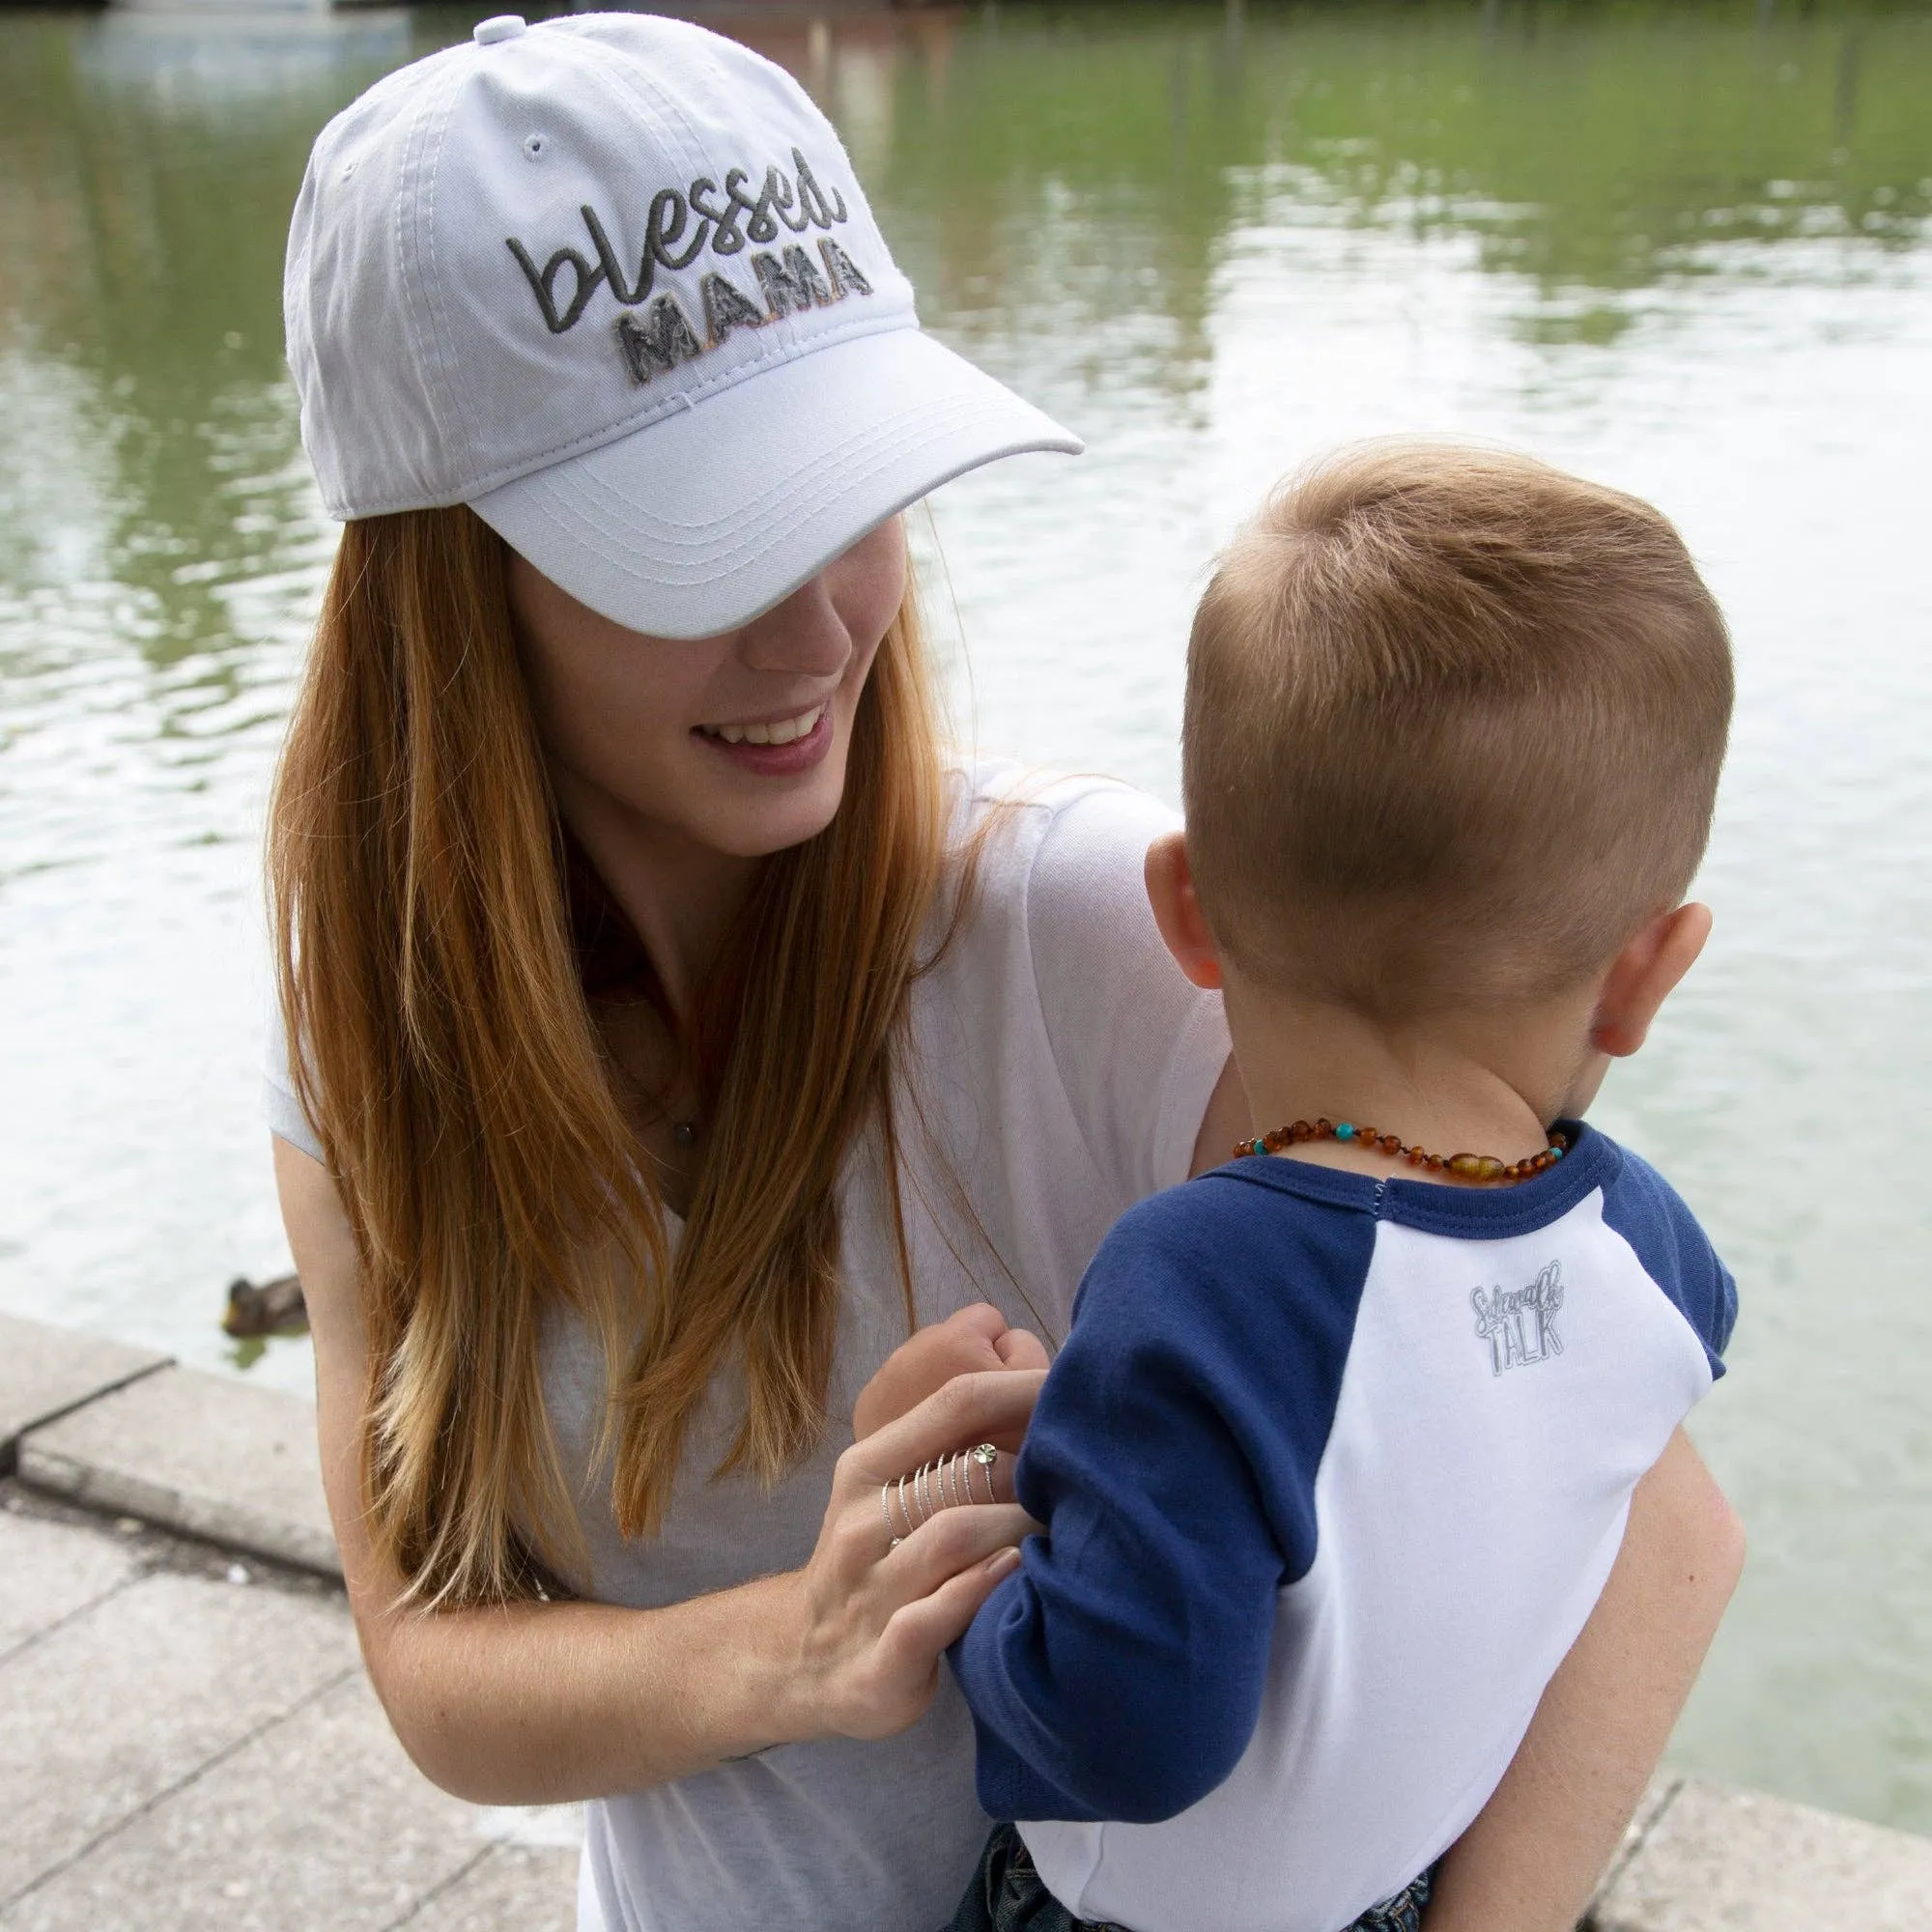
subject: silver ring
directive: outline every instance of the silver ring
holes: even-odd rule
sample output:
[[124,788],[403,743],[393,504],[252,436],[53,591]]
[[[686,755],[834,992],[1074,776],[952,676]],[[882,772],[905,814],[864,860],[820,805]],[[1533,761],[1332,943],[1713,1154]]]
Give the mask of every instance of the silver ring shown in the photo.
[[[1001,1453],[993,1443],[983,1442],[923,1463],[916,1469],[881,1484],[881,1510],[894,1548],[942,1509],[978,1503],[971,1479],[976,1466],[983,1473],[987,1489],[986,1503],[999,1502],[994,1473]],[[904,1529],[899,1533],[892,1514],[892,1497],[895,1493]]]

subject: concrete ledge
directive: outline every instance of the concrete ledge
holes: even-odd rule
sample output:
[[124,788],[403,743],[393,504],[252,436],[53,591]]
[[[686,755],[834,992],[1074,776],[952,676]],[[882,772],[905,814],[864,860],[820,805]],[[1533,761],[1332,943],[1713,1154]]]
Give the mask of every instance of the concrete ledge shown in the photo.
[[1636,1845],[1610,1879],[1588,1921],[1594,1932],[1924,1932],[1932,1923],[1932,1840],[1780,1800],[1692,1778],[1672,1789]]
[[48,1422],[90,1400],[164,1367],[172,1358],[157,1351],[131,1347],[47,1324],[0,1315],[0,1477],[13,1472],[19,1438],[27,1430]]
[[1618,1848],[1605,1868],[1583,1918],[1580,1932],[1599,1932],[1599,1917],[1623,1873],[1637,1854],[1653,1826],[1684,1784],[1684,1776],[1664,1767],[1654,1776],[1626,1829]]
[[96,1509],[131,1516],[185,1534],[331,1577],[340,1577],[340,1564],[324,1499],[312,1406],[293,1396],[172,1365],[160,1368],[22,1435],[17,1449],[20,1481]]

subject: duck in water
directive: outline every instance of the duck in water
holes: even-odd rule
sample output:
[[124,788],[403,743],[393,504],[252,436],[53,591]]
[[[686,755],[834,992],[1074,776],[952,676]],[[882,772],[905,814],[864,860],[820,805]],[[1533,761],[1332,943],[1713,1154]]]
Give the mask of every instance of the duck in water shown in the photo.
[[258,1286],[240,1276],[229,1285],[227,1307],[220,1324],[230,1337],[241,1339],[306,1333],[308,1323],[300,1282],[296,1274],[288,1274]]

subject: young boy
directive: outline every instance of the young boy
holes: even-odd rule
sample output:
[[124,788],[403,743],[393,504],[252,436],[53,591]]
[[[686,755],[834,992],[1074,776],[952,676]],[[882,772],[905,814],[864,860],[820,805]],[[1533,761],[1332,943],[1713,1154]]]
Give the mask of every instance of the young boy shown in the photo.
[[1724,623],[1673,528],[1650,506],[1520,457],[1454,447],[1375,445],[1344,453],[1283,488],[1224,555],[1193,625],[1183,737],[1186,829],[1150,853],[1149,889],[1164,938],[1190,979],[1223,988],[1233,1045],[1262,1135],[1225,1167],[1131,1209],[1095,1255],[1015,1469],[1017,1497],[1042,1524],[952,1657],[978,1727],[980,1800],[1002,1827],[955,1925],[1057,1931],[1093,1921],[1146,1932],[1326,1932],[1418,1923],[1432,1868],[1492,1793],[1615,1559],[1633,1489],[1720,1369],[1736,1307],[1733,1283],[1682,1202],[1650,1168],[1579,1121],[1613,1056],[1632,1054],[1709,931],[1706,909],[1681,902],[1705,847],[1732,696]]

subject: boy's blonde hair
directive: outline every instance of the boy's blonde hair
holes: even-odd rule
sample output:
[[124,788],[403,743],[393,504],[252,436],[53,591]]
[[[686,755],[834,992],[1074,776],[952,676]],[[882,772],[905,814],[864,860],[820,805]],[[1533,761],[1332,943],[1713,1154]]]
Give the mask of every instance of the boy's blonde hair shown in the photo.
[[1202,905],[1219,946],[1247,976],[1384,1014],[1535,997],[1573,985],[1608,961],[1648,918],[1683,897],[1707,841],[1732,700],[1732,663],[1724,620],[1674,527],[1650,505],[1516,453],[1411,441],[1352,446],[1288,480],[1226,551],[1196,613],[1189,653],[1182,759],[1189,849]]

